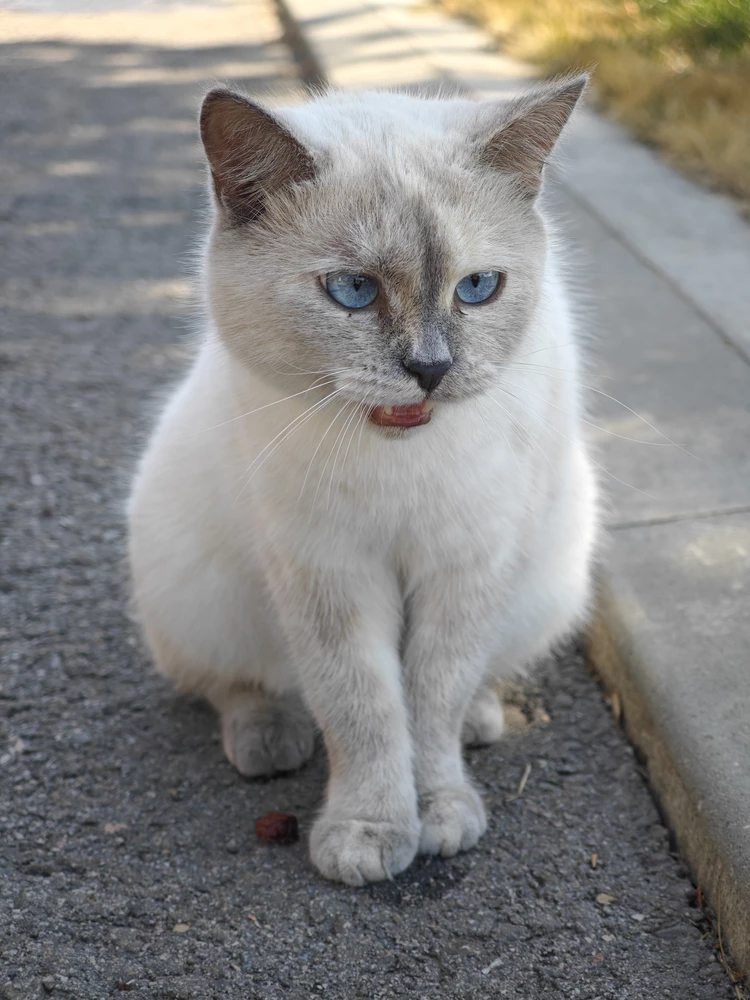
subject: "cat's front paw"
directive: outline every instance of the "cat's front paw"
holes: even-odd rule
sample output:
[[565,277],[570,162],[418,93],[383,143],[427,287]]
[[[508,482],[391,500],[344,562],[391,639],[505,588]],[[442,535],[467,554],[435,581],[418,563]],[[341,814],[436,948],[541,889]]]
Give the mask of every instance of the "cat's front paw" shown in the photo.
[[316,821],[311,832],[310,847],[312,861],[325,878],[354,886],[389,879],[407,868],[414,858],[417,850],[419,835],[417,825],[401,825],[389,822],[354,819],[328,819],[325,814]]
[[422,827],[419,849],[421,853],[450,857],[474,847],[486,829],[487,823],[485,809],[479,794],[469,783],[440,787],[420,796],[420,815]]

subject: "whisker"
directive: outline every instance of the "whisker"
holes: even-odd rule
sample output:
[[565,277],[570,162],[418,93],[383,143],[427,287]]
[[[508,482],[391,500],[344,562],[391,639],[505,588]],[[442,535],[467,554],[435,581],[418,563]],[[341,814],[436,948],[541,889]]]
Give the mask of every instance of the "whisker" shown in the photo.
[[354,373],[354,370],[347,366],[337,368],[321,370],[306,370],[292,364],[289,370],[285,370],[277,368],[272,369],[278,374],[286,375],[295,374],[305,374],[309,375],[318,374],[331,374]]
[[[338,447],[331,470],[327,495],[326,506],[327,511],[330,503],[331,494],[336,466],[343,444],[347,430],[358,413],[358,404],[352,401],[354,408],[352,412],[346,420],[339,436],[341,442]],[[340,440],[337,437],[337,442]]]
[[304,417],[322,407],[328,401],[343,390],[339,389],[327,395],[323,400],[317,401],[300,414],[295,417],[279,432],[271,439],[244,472],[240,478],[243,478],[252,468],[255,463],[271,445],[289,429],[301,421]]
[[[518,468],[520,477],[523,482],[527,501],[529,497],[530,491],[528,477],[523,471],[517,454],[505,432],[499,422],[495,422],[496,427],[500,432],[507,446],[511,452]],[[495,400],[488,396],[509,418],[512,424],[515,422],[511,414],[506,410]]]
[[[645,491],[626,482],[620,479],[598,462],[589,454],[583,451],[580,446],[552,424],[535,411],[522,402],[514,393],[511,393],[499,386],[500,390],[510,397],[514,399],[518,405],[525,409],[578,450],[581,454],[611,478],[627,488],[632,489],[653,500],[659,499]],[[497,405],[501,405],[492,397],[487,397],[493,400]]]
[[[547,463],[556,481],[559,482],[559,478],[556,470],[546,451],[543,449],[539,440],[533,437],[528,428],[523,427],[524,432],[528,439],[534,451],[539,450]],[[497,400],[493,400],[510,419],[514,419],[509,411],[505,410]]]
[[523,355],[519,355],[519,358],[526,358],[542,352],[557,349],[563,349],[572,346],[577,346],[577,341],[573,340],[563,344],[553,344],[543,347],[542,347]]
[[[310,520],[315,508],[319,491],[322,484],[323,478],[335,446],[335,442],[330,450],[322,469],[312,502],[310,514]],[[320,443],[325,439],[340,415],[343,413],[347,406],[351,405],[351,401],[348,399],[335,415],[323,436]]]
[[326,381],[319,379],[312,385],[306,389],[263,405],[254,409],[238,415],[220,423],[203,429],[193,433],[198,434],[217,429],[278,404],[298,397],[302,395],[330,384],[335,384],[336,379],[332,378]]
[[[652,424],[644,417],[636,411],[620,400],[598,388],[590,386],[581,382],[576,382],[577,385],[604,397],[621,406],[641,421],[661,437],[670,445],[677,448],[694,459],[698,460],[696,456],[683,446],[674,441]],[[657,442],[637,442],[635,443],[657,444]],[[560,378],[557,376],[549,375],[548,378]],[[614,434],[615,432],[608,431],[606,432]],[[570,381],[565,379],[559,379],[563,381]],[[599,428],[603,430],[607,429]]]
[[[501,367],[530,369],[533,373],[544,374],[546,370],[553,371],[564,372],[570,374],[578,374],[581,372],[577,369],[570,369],[536,363],[531,363],[519,361],[513,361],[509,363],[503,362],[490,362],[497,367]],[[612,380],[614,376],[607,375],[584,369],[584,373],[594,378]]]
[[[661,434],[666,440],[662,442],[656,442],[633,438],[600,426],[584,417],[582,415],[578,415],[577,419],[602,432],[632,443],[648,445],[659,447],[681,447],[669,439],[645,420],[643,421],[656,432]],[[520,386],[501,378],[501,382],[512,387],[528,393],[535,398],[539,399],[563,413],[570,416],[570,412],[542,396],[533,392],[525,386]],[[619,401],[610,396],[609,398],[619,403]],[[639,416],[638,414],[631,410],[634,415]],[[582,386],[585,388],[592,388],[588,386]],[[626,405],[625,409],[630,409]]]
[[376,399],[376,391],[374,388],[366,394],[363,406],[365,417],[360,426],[357,447],[357,455],[361,454],[360,453],[363,430],[369,419],[371,408],[371,400]]
[[[295,506],[298,504],[304,492],[313,463],[324,440],[334,423],[339,414],[345,408],[343,407],[338,412],[329,425],[326,431],[321,437],[312,455],[307,467],[301,488],[298,496],[295,502]],[[311,509],[311,517],[312,515],[312,507]]]
[[255,475],[263,465],[294,432],[311,418],[315,413],[324,408],[338,394],[343,390],[343,386],[314,404],[287,424],[261,451],[242,475],[241,479],[248,475],[258,461],[279,438],[282,438],[278,442],[254,470],[235,499],[236,503]]
[[[363,402],[359,404],[358,410],[361,411],[360,431],[369,416],[369,410],[366,406],[366,402]],[[355,422],[344,456],[343,463],[344,467],[346,466],[347,458],[355,435],[357,431],[357,424]],[[369,393],[365,397],[365,401],[369,398]]]

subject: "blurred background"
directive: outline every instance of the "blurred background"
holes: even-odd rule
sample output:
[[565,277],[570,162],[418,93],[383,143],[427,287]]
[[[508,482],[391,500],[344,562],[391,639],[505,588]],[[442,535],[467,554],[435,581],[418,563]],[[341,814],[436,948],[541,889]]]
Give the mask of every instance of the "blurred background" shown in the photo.
[[444,8],[470,18],[487,28],[505,52],[535,64],[544,73],[566,72],[572,65],[595,68],[595,93],[603,107],[641,139],[664,151],[670,161],[702,182],[738,198],[745,214],[750,214],[750,3],[743,0],[518,0],[443,0]]

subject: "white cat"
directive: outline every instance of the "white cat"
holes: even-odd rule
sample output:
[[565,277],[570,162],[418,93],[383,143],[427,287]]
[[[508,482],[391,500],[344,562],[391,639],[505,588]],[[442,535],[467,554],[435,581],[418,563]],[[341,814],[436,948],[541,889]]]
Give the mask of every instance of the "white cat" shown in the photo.
[[596,486],[581,433],[576,332],[552,242],[537,203],[543,166],[586,84],[578,76],[509,102],[425,99],[390,93],[333,93],[273,114],[231,91],[213,90],[203,102],[200,128],[211,172],[215,211],[203,272],[210,320],[192,369],[169,401],[140,465],[129,504],[131,575],[145,634],[159,669],[185,690],[204,694],[221,714],[224,748],[239,772],[255,776],[296,768],[312,754],[316,726],[323,734],[331,766],[326,804],[311,833],[311,858],[324,876],[356,885],[389,877],[407,867],[418,851],[449,856],[474,846],[486,828],[485,808],[465,772],[460,743],[495,741],[502,731],[502,710],[491,682],[535,659],[584,620],[591,597],[590,567],[596,532]]

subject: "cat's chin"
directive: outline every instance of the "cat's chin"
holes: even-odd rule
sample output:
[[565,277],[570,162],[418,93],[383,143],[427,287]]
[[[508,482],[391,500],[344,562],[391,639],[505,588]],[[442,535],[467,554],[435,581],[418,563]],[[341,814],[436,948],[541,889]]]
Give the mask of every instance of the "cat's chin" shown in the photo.
[[432,401],[425,400],[420,403],[397,406],[376,406],[370,412],[369,418],[371,422],[381,427],[406,429],[426,425],[431,419],[433,408]]

